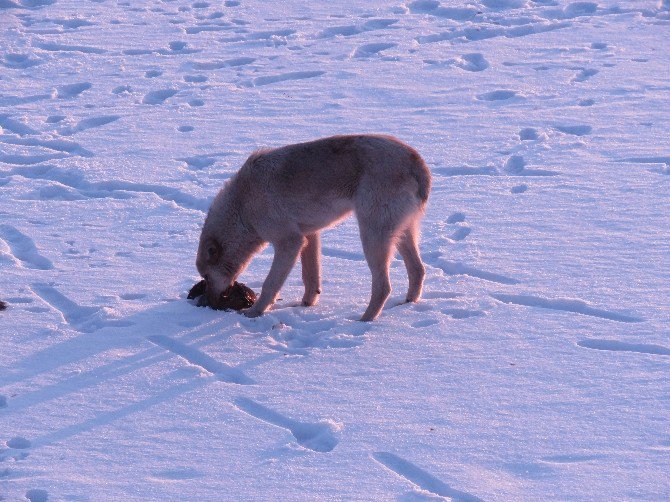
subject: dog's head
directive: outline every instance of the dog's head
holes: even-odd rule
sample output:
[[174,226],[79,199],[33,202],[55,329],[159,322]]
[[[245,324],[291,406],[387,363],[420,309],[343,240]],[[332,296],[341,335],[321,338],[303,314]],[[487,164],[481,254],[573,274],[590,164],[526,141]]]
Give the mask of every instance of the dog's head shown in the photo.
[[205,223],[201,234],[196,261],[196,268],[207,284],[205,293],[209,304],[215,307],[220,303],[221,299],[232,286],[239,275],[246,267],[251,258],[262,246],[262,242],[256,234],[237,221],[228,220],[224,223],[218,222],[214,223],[208,219]]
[[219,299],[228,289],[233,284],[234,280],[232,272],[222,259],[224,254],[222,245],[218,240],[213,237],[205,236],[204,230],[200,240],[196,261],[196,268],[205,281],[206,287],[205,293],[210,304],[215,305],[218,303]]

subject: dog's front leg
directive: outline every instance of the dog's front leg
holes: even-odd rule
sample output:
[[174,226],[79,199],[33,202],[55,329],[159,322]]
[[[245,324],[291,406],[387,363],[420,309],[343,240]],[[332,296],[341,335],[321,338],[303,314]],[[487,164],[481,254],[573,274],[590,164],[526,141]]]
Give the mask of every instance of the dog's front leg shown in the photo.
[[320,236],[318,232],[307,236],[307,243],[301,251],[302,276],[305,290],[302,302],[302,306],[314,306],[318,301],[318,296],[321,292],[320,290],[321,286],[320,281],[321,272],[320,261]]
[[263,284],[260,296],[251,308],[244,312],[247,317],[256,317],[262,315],[275,301],[278,293],[295,263],[301,250],[305,244],[306,238],[299,234],[294,234],[279,241],[273,244],[274,250],[274,256],[270,271],[266,279]]

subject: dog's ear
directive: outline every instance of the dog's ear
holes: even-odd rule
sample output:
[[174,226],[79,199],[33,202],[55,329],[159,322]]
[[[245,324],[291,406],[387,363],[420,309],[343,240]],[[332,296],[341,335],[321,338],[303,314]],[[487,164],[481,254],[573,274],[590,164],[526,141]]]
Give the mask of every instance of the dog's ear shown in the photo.
[[207,243],[206,252],[206,257],[207,263],[211,265],[216,264],[219,260],[221,256],[222,252],[222,248],[220,244],[216,240],[212,239]]

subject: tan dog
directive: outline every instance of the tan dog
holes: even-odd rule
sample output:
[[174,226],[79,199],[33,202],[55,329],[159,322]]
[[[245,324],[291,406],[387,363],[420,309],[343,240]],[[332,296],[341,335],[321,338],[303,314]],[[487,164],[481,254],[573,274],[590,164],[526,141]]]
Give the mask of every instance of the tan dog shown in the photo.
[[201,234],[196,263],[197,269],[205,280],[207,299],[213,306],[246,267],[252,256],[268,243],[274,246],[274,259],[258,300],[244,314],[253,318],[264,313],[274,302],[290,271],[300,254],[305,291],[302,303],[308,307],[317,303],[320,292],[320,230],[333,225],[354,211],[357,218],[365,256],[372,274],[372,289],[370,302],[361,320],[372,321],[379,315],[390,293],[389,265],[396,246],[405,263],[409,279],[407,302],[415,302],[420,298],[425,272],[418,250],[419,223],[429,195],[431,175],[421,156],[412,148],[393,137],[374,135],[353,135],[332,137],[253,153],[241,168],[216,196],[210,208]]

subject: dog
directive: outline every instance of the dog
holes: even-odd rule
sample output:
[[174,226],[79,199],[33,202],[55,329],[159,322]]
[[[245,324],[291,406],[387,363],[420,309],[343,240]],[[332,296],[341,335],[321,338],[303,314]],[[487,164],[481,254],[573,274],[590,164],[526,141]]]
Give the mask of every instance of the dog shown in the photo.
[[254,254],[270,243],[274,249],[273,262],[258,299],[244,314],[249,317],[258,317],[272,306],[290,271],[300,255],[305,290],[301,305],[315,305],[321,292],[320,231],[337,223],[353,212],[357,219],[365,257],[372,275],[371,298],[360,321],[372,321],[378,317],[391,291],[388,268],[396,248],[405,262],[409,281],[406,302],[417,302],[421,295],[425,271],[418,249],[419,225],[429,196],[431,181],[430,171],[416,150],[391,136],[363,134],[328,137],[308,142],[254,152],[214,198],[203,225],[195,265],[206,283],[206,296],[211,305],[215,305],[246,267]]

